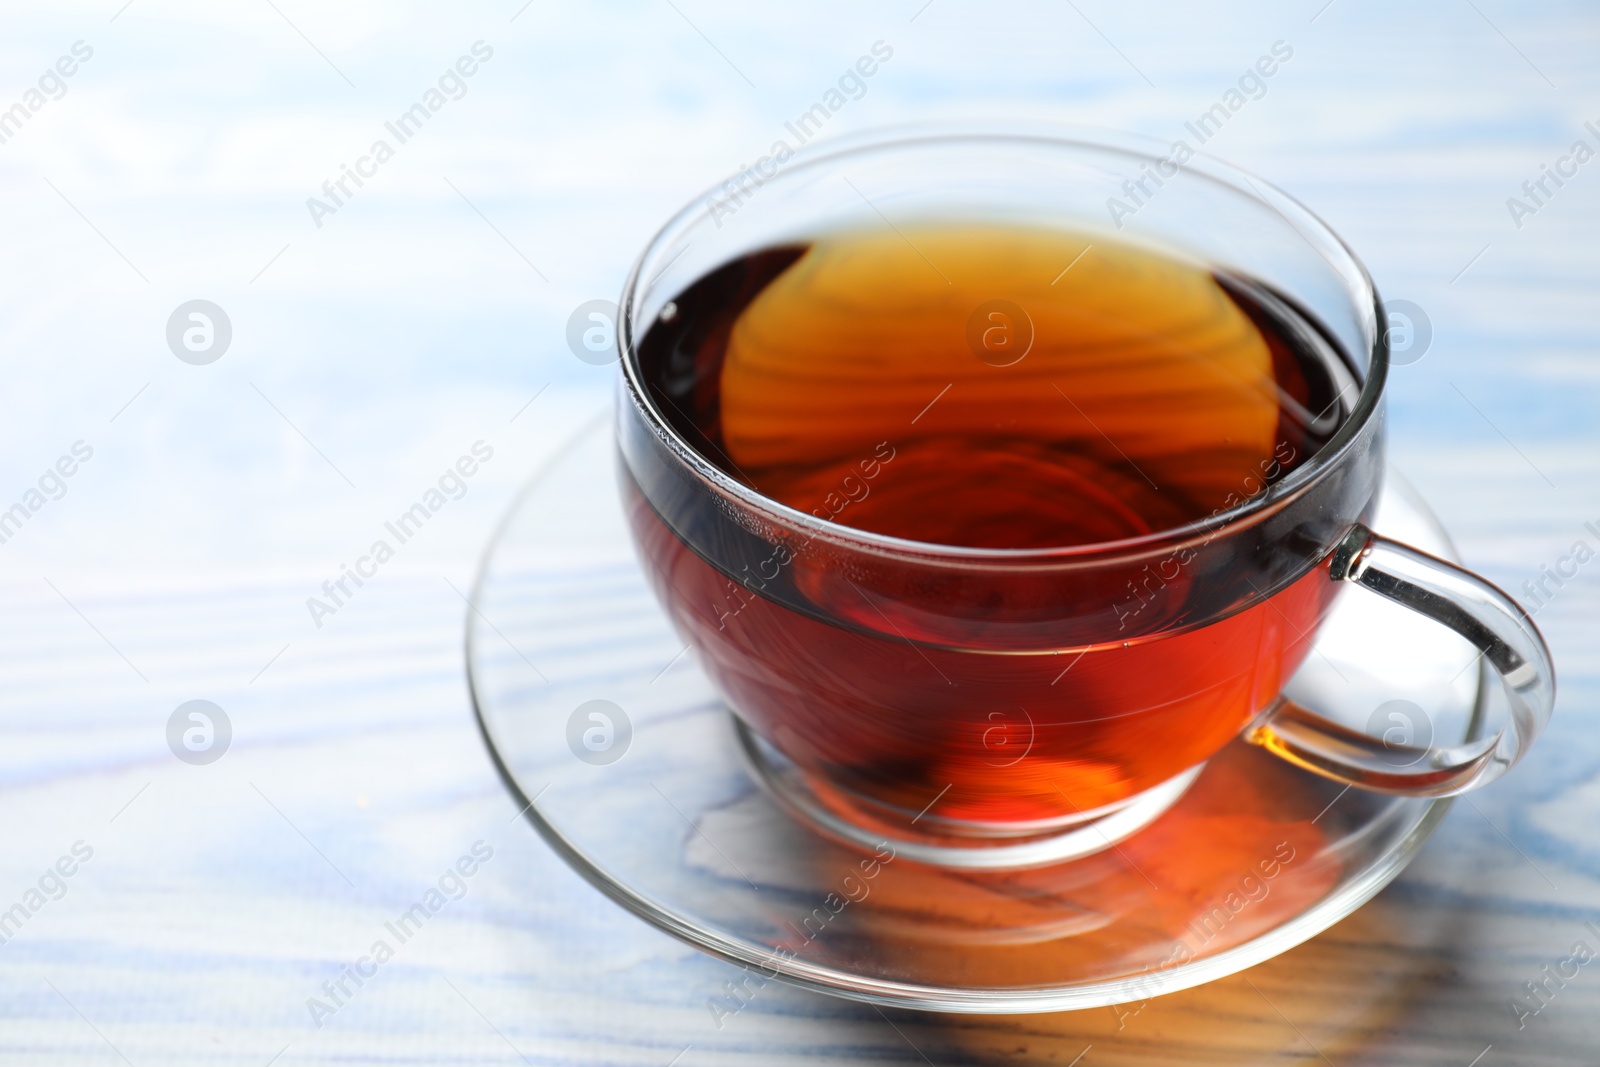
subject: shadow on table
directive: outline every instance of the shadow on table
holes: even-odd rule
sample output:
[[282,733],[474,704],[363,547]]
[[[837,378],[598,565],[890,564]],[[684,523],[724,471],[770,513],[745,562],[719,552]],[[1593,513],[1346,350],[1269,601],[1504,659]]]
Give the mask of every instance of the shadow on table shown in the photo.
[[[745,1040],[758,1033],[757,1045],[799,1038],[777,1019],[811,1017],[800,1043],[808,1062],[860,1062],[840,1057],[848,1048],[872,1049],[871,1061],[951,1067],[969,1064],[1055,1065],[1059,1067],[1211,1064],[1238,1067],[1296,1062],[1393,1067],[1403,1064],[1471,1065],[1490,1038],[1516,1037],[1515,1020],[1505,1007],[1504,993],[1480,981],[1482,947],[1472,944],[1471,927],[1478,917],[1460,910],[1408,903],[1386,894],[1312,941],[1249,970],[1205,985],[1136,1003],[1053,1014],[996,1016],[940,1014],[848,1004],[830,997],[793,990],[761,1003],[756,1015],[775,1017],[743,1020]],[[1572,1062],[1521,1057],[1476,1065]]]
[[1082,1064],[1225,1064],[1234,1067],[1299,1060],[1340,1064],[1401,1062],[1399,1045],[1425,1046],[1433,1055],[1424,1061],[1468,1064],[1484,1045],[1463,1028],[1419,1035],[1417,1027],[1432,1028],[1419,1010],[1446,1001],[1471,1012],[1498,1011],[1513,1023],[1503,1004],[1489,1004],[1459,976],[1456,955],[1468,918],[1455,910],[1435,912],[1426,937],[1419,937],[1419,910],[1380,899],[1313,941],[1243,973],[1210,984],[1138,1003],[1048,1015],[993,1017],[886,1013],[921,1055],[935,1063]]
[[1600,1036],[1600,990],[1578,976],[1558,988],[1539,1016],[1519,1020],[1508,1004],[1527,979],[1540,979],[1540,960],[1561,958],[1585,932],[1575,919],[1554,916],[1501,914],[1390,892],[1310,942],[1238,975],[1138,1004],[1051,1015],[991,1017],[885,1013],[909,1043],[905,1063],[1090,1066],[1207,1064],[1243,1067],[1290,1062],[1372,1067],[1410,1065],[1554,1067],[1559,1064],[1594,1063],[1595,1040]]

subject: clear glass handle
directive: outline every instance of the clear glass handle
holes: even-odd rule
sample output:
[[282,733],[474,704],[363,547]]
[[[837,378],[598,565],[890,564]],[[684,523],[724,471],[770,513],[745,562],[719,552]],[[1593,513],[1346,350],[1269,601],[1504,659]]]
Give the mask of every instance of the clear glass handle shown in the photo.
[[1471,642],[1500,676],[1509,701],[1509,713],[1486,738],[1454,747],[1409,748],[1338,725],[1282,696],[1248,728],[1247,739],[1310,771],[1359,788],[1399,795],[1443,797],[1476,789],[1502,776],[1527,750],[1548,721],[1554,705],[1555,679],[1549,649],[1531,619],[1510,597],[1483,578],[1443,560],[1385,538],[1358,524],[1332,553],[1330,573],[1335,581],[1353,582],[1447,626]]

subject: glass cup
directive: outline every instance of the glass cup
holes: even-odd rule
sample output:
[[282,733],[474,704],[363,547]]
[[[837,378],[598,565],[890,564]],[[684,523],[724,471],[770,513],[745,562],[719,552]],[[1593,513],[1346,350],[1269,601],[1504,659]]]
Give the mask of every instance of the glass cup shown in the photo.
[[[684,209],[651,242],[626,283],[618,333],[623,371],[617,418],[622,490],[639,555],[664,608],[732,709],[750,766],[764,786],[833,835],[870,846],[887,839],[912,858],[959,868],[1034,866],[1099,850],[1150,822],[1180,795],[1210,757],[1238,735],[1307,770],[1362,789],[1435,798],[1474,789],[1502,775],[1526,750],[1551,714],[1555,682],[1548,650],[1531,620],[1506,594],[1473,573],[1375,534],[1367,527],[1384,472],[1384,391],[1390,360],[1385,310],[1364,267],[1325,224],[1286,194],[1214,159],[1176,157],[1145,141],[1105,134],[943,129],[885,133],[839,142],[781,166],[766,160]],[[706,457],[714,442],[694,439],[640,372],[639,340],[690,284],[742,255],[853,227],[896,225],[894,219],[1042,225],[1139,241],[1258,283],[1287,303],[1343,366],[1346,417],[1317,453],[1285,472],[1266,469],[1251,491],[1203,519],[1135,538],[1047,549],[974,548],[909,541],[838,524],[829,505],[809,514],[765,497]],[[1465,636],[1503,680],[1508,706],[1481,740],[1451,747],[1409,748],[1344,727],[1280,695],[1336,595],[1351,583],[1400,603]],[[893,472],[897,435],[887,432],[829,498],[843,507]]]

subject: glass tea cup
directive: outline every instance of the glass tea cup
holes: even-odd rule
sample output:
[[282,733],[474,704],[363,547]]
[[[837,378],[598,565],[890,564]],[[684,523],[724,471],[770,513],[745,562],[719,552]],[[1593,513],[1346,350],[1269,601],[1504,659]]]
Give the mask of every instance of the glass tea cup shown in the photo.
[[[1368,526],[1384,474],[1384,389],[1390,362],[1385,312],[1366,270],[1328,227],[1293,199],[1244,173],[1203,157],[1179,159],[1141,141],[1107,135],[947,130],[874,134],[780,165],[767,160],[680,212],[649,245],[626,285],[618,325],[623,374],[617,415],[622,489],[634,539],[657,596],[734,713],[745,752],[759,781],[833,835],[868,845],[888,840],[914,859],[960,868],[1001,868],[1055,862],[1101,849],[1152,821],[1181,794],[1211,756],[1239,735],[1312,772],[1361,788],[1402,795],[1445,796],[1480,787],[1504,773],[1526,750],[1551,715],[1555,680],[1547,648],[1529,617],[1501,591],[1471,572],[1373,533]],[[640,360],[648,333],[674,320],[682,294],[719,267],[778,248],[802,248],[820,236],[875,226],[900,235],[908,222],[1047,227],[1167,250],[1249,288],[1329,361],[1341,420],[1311,456],[1273,455],[1211,515],[1137,536],[1043,548],[984,548],[902,539],[835,521],[897,473],[894,462],[929,433],[911,421],[872,429],[837,487],[809,513],[762,494],[683,408],[721,372],[718,349],[740,307],[713,308],[698,321],[669,382]],[[1353,583],[1432,618],[1472,642],[1503,681],[1509,710],[1481,741],[1412,750],[1345,727],[1281,696],[1338,593]],[[950,348],[999,372],[1020,364],[1003,346],[1034,342],[1026,303],[1000,292],[972,309],[978,329],[953,327]],[[1064,399],[1075,391],[1071,377],[1055,380]]]

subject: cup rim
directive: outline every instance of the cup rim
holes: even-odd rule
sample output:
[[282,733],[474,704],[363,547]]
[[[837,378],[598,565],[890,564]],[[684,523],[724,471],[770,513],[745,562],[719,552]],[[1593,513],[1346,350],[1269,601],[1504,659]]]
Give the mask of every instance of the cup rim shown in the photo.
[[[648,264],[679,235],[711,213],[710,201],[734,178],[753,171],[748,167],[697,195],[658,230],[630,269],[619,300],[617,339],[623,389],[652,432],[678,462],[702,484],[780,526],[797,527],[808,534],[854,548],[893,556],[989,565],[1045,563],[1127,556],[1217,536],[1219,532],[1276,511],[1334,473],[1380,409],[1390,363],[1386,310],[1366,266],[1337,232],[1301,201],[1266,180],[1197,149],[1183,165],[1184,172],[1250,198],[1274,211],[1307,243],[1318,249],[1313,235],[1332,245],[1371,296],[1375,330],[1366,375],[1351,413],[1310,461],[1247,501],[1189,522],[1129,538],[1040,548],[990,548],[917,541],[844,525],[786,505],[731,477],[685,439],[656,406],[638,372],[634,312]],[[1121,152],[1140,162],[1154,163],[1169,154],[1167,143],[1142,135],[1084,125],[1001,121],[985,123],[921,123],[872,128],[802,146],[796,160],[762,184],[786,181],[859,154],[942,143],[1007,142]],[[1315,232],[1311,235],[1284,210],[1296,212]]]

